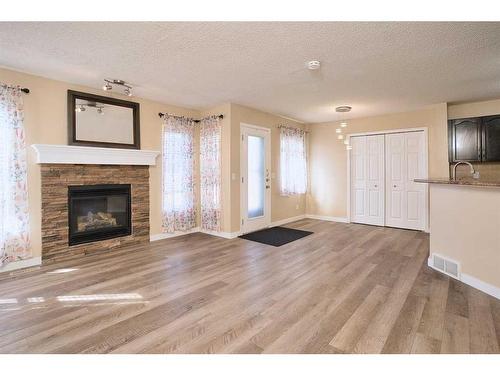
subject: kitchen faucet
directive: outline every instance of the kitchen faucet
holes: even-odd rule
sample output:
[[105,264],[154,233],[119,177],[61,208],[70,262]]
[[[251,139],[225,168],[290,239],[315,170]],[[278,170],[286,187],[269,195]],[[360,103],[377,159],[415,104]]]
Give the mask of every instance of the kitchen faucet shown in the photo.
[[457,166],[461,164],[465,164],[469,165],[471,174],[474,179],[479,179],[480,175],[478,174],[480,173],[475,171],[473,166],[470,162],[464,161],[458,161],[458,162],[454,164],[452,172],[452,179],[455,180],[456,180],[456,170]]

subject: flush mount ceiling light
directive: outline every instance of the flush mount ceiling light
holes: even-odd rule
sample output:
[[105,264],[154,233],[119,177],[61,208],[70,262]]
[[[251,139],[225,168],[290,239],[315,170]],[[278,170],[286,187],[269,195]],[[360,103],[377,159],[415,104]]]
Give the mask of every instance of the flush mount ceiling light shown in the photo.
[[316,70],[320,69],[321,65],[321,62],[317,60],[311,60],[306,63],[307,68],[310,70]]
[[347,106],[339,106],[335,108],[335,111],[338,112],[344,113],[346,112],[350,112],[352,108],[353,107]]
[[338,128],[336,130],[337,135],[338,134],[342,133],[342,129]]
[[104,79],[105,83],[102,87],[104,91],[109,91],[113,89],[113,85],[117,85],[123,88],[124,92],[124,94],[128,96],[132,96],[132,85],[122,80],[118,79],[106,79],[108,78]]

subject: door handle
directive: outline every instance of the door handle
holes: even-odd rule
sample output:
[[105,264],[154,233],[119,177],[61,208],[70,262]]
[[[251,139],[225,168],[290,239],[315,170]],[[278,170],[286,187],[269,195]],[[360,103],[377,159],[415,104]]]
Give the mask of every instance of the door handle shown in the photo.
[[267,190],[268,189],[271,187],[268,185],[265,186]]
[[379,186],[376,184],[373,186],[376,188]]

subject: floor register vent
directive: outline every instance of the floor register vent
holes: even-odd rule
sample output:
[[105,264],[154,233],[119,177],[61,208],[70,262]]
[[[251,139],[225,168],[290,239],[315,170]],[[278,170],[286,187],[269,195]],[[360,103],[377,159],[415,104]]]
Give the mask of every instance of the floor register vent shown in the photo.
[[457,262],[448,258],[442,256],[438,254],[433,254],[431,259],[430,266],[435,269],[444,273],[456,279],[460,279],[460,264]]

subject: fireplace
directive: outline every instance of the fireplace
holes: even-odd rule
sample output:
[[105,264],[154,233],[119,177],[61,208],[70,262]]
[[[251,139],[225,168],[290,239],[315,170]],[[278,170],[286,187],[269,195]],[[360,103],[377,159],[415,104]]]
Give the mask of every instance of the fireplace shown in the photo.
[[131,185],[127,184],[110,184],[106,185],[94,185],[68,186],[68,212],[69,234],[69,246],[85,243],[93,242],[111,238],[131,235],[132,231],[131,198]]

